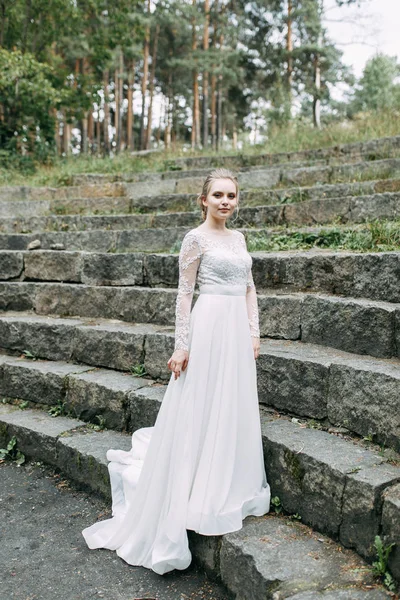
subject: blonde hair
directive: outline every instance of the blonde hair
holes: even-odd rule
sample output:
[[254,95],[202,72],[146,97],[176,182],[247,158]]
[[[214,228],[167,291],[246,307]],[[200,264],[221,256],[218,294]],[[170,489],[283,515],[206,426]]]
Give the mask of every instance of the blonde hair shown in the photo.
[[[197,202],[201,209],[202,213],[203,220],[205,220],[207,215],[207,206],[203,206],[202,197],[207,197],[210,191],[212,184],[215,180],[222,179],[229,179],[235,184],[236,188],[237,202],[239,202],[239,191],[238,182],[237,178],[232,171],[224,168],[220,168],[214,170],[208,174],[203,184],[202,190],[197,198]],[[238,211],[238,203],[237,205],[237,213]]]

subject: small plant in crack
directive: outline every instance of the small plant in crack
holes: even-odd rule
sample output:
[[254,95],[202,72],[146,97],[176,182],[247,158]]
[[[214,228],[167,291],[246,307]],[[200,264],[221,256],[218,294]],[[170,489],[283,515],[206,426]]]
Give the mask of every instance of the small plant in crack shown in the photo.
[[323,429],[323,425],[318,421],[314,419],[310,419],[307,423],[307,427],[315,429],[321,430]]
[[33,360],[37,360],[39,358],[36,355],[28,350],[23,350],[22,354],[25,358]]
[[19,466],[25,462],[25,456],[17,447],[18,442],[16,436],[13,436],[8,443],[6,448],[0,448],[0,461],[10,460],[15,462]]
[[94,423],[89,424],[90,428],[96,431],[100,431],[105,429],[106,423],[106,419],[101,415],[97,415],[93,418],[98,421],[99,424],[92,424]]
[[392,543],[385,546],[382,541],[381,537],[377,535],[375,538],[374,545],[376,552],[377,560],[372,563],[372,571],[375,576],[380,578],[385,586],[389,591],[396,591],[397,586],[395,581],[393,577],[390,573],[388,569],[388,565],[389,555],[392,549],[396,545]]
[[289,516],[289,518],[293,520],[297,520],[300,521],[302,519],[301,515],[300,515],[297,513],[294,514]]
[[141,363],[137,363],[139,364],[132,365],[131,368],[131,373],[136,377],[142,377],[148,374],[145,369],[145,365]]
[[53,406],[47,411],[49,415],[53,417],[61,416],[65,416],[69,413],[68,412],[66,408],[66,403],[61,400],[58,400],[56,404]]
[[275,496],[271,498],[271,505],[272,505],[274,509],[276,514],[280,514],[281,513],[283,509],[281,501],[279,497],[277,496]]

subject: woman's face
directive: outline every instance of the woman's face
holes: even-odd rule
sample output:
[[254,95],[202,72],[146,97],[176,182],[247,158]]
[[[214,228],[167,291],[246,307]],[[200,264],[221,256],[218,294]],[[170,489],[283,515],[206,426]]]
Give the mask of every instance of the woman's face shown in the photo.
[[203,198],[203,204],[208,207],[207,210],[207,216],[213,217],[217,219],[225,219],[232,214],[238,202],[235,183],[231,180],[226,178],[222,178],[213,181],[206,199]]

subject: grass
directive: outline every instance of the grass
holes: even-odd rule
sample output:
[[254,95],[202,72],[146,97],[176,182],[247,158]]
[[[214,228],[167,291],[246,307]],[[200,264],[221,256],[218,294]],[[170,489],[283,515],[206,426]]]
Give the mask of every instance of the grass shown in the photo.
[[319,230],[314,232],[300,231],[293,231],[274,234],[270,237],[264,233],[247,233],[246,237],[248,252],[263,251],[268,251],[272,252],[288,250],[305,250],[313,248],[322,248],[336,250],[345,250],[363,252],[400,251],[400,218],[394,221],[378,220],[356,226],[343,228],[338,226]]
[[73,156],[66,158],[56,158],[52,165],[38,165],[34,174],[25,174],[13,169],[0,168],[0,185],[15,185],[48,186],[56,187],[70,184],[73,176],[86,173],[100,173],[114,175],[119,173],[152,171],[157,172],[174,168],[174,160],[181,157],[234,155],[243,154],[252,155],[268,153],[290,152],[334,146],[340,144],[350,143],[397,135],[400,130],[400,111],[385,111],[381,113],[371,113],[355,120],[328,125],[319,131],[310,125],[296,121],[290,125],[280,129],[271,129],[268,141],[263,144],[253,145],[245,144],[240,151],[228,148],[224,148],[217,152],[209,149],[192,151],[191,149],[184,150],[183,146],[176,146],[175,150],[155,152],[144,156],[131,156],[129,152],[123,152],[115,157]]
[[365,141],[377,138],[395,136],[399,134],[400,128],[400,111],[393,110],[371,113],[366,113],[351,121],[346,121],[339,123],[334,123],[324,127],[320,130],[316,129],[305,123],[295,122],[290,126],[280,129],[271,130],[269,139],[266,144],[255,146],[260,153],[267,152],[271,153],[297,151],[309,149],[315,149],[343,144]]

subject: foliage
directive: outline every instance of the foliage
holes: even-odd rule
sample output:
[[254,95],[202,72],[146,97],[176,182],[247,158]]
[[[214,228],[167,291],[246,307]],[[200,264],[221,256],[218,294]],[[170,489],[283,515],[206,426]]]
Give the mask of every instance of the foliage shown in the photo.
[[275,496],[271,498],[271,504],[276,514],[280,514],[281,513],[283,509],[282,504],[279,497],[277,496]]
[[375,220],[375,221],[352,227],[326,227],[314,232],[294,231],[273,234],[270,238],[260,234],[247,233],[247,245],[250,252],[257,251],[273,251],[307,249],[315,247],[364,252],[379,251],[400,251],[400,220],[395,221]]
[[[150,67],[154,61],[151,56],[156,31],[160,31],[153,84],[163,103],[163,115],[158,128],[158,140],[171,125],[174,145],[190,142],[194,99],[193,78],[195,72],[202,93],[202,74],[206,71],[209,77],[210,99],[219,97],[218,126],[223,136],[244,135],[254,127],[262,129],[264,117],[269,125],[264,132],[273,137],[272,125],[281,127],[294,122],[292,107],[294,100],[301,108],[301,118],[309,121],[316,99],[320,100],[326,120],[345,115],[345,107],[331,99],[330,90],[338,81],[352,83],[351,75],[342,63],[340,52],[328,38],[322,26],[323,13],[321,0],[296,0],[290,20],[287,14],[287,3],[282,0],[257,0],[210,4],[209,49],[203,49],[204,23],[204,0],[191,3],[181,0],[156,0],[148,11],[148,3],[135,0],[75,2],[32,0],[27,4],[22,0],[15,0],[2,6],[3,21],[0,30],[0,168],[31,173],[41,164],[51,164],[63,152],[108,154],[110,150],[105,141],[105,131],[113,137],[116,126],[116,91],[122,78],[125,100],[121,105],[122,138],[127,128],[127,90],[140,91],[144,76],[144,40],[149,29]],[[136,138],[146,118],[146,111],[133,121],[133,131]],[[315,70],[317,62],[321,75],[321,88],[315,86]],[[293,49],[287,50],[289,20],[292,33]],[[337,0],[337,4],[351,4],[354,0]],[[289,82],[288,69],[289,59],[293,65]],[[69,126],[73,127],[71,141],[68,136]],[[198,46],[193,49],[193,34]],[[96,119],[100,125],[94,134]],[[106,122],[105,107],[110,113]],[[122,56],[122,72],[118,70]]]
[[354,98],[350,108],[352,112],[371,110],[386,110],[395,108],[400,109],[400,85],[395,83],[396,78],[400,75],[400,66],[397,62],[396,57],[391,57],[380,53],[371,58],[367,63],[365,67],[361,78],[355,91]]
[[[32,54],[27,53],[23,54],[17,50],[11,52],[0,48],[0,103],[2,107],[3,117],[0,121],[0,144],[3,149],[0,159],[3,164],[7,161],[7,153],[32,154],[43,160],[54,150],[54,119],[51,115],[51,110],[60,100],[60,96],[51,81],[51,69],[48,65],[38,62]],[[36,135],[39,127],[41,135]]]
[[8,443],[6,448],[0,448],[0,460],[10,460],[15,462],[19,466],[25,462],[25,456],[17,447],[17,440],[16,436],[13,436]]
[[[80,155],[54,159],[52,164],[38,165],[33,172],[19,171],[14,163],[9,162],[7,168],[2,168],[0,150],[0,185],[22,185],[58,187],[71,184],[73,175],[85,173],[104,173],[113,174],[149,171],[155,172],[169,170],[175,158],[205,155],[211,156],[222,154],[208,150],[184,151],[179,145],[175,151],[162,151],[139,157],[134,157],[128,152],[123,152],[113,157],[98,157],[90,155]],[[397,135],[400,127],[400,112],[388,110],[364,115],[344,125],[340,123],[333,123],[319,130],[301,121],[295,121],[290,125],[282,128],[272,127],[267,144],[243,147],[243,154],[255,154],[293,151],[318,148],[382,137]],[[224,150],[224,155],[230,155],[238,152]]]
[[145,368],[144,364],[137,364],[131,366],[131,373],[136,377],[142,377],[148,374],[145,369]]
[[384,585],[391,591],[396,591],[396,584],[392,576],[388,570],[388,565],[389,555],[392,549],[396,545],[392,543],[386,546],[383,543],[381,537],[377,535],[375,536],[374,545],[376,552],[377,560],[372,563],[372,570],[374,575],[378,577],[382,578]]
[[66,402],[59,399],[55,405],[51,406],[49,410],[47,412],[50,416],[54,417],[61,416],[66,416],[70,413],[66,407]]

